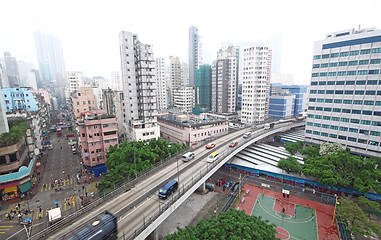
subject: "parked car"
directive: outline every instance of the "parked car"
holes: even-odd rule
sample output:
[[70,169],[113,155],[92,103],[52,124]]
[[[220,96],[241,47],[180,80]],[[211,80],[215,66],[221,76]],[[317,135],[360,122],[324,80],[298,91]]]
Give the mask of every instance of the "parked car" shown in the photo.
[[205,149],[210,149],[215,147],[217,145],[214,143],[210,143],[212,144],[209,144],[205,146],[207,148]]
[[221,178],[221,179],[217,181],[216,185],[219,186],[223,186],[221,185],[225,184],[226,180],[225,178]]
[[231,181],[227,181],[224,185],[224,187],[229,188],[233,185],[233,182]]
[[239,143],[236,141],[232,141],[229,145],[229,147],[234,147]]

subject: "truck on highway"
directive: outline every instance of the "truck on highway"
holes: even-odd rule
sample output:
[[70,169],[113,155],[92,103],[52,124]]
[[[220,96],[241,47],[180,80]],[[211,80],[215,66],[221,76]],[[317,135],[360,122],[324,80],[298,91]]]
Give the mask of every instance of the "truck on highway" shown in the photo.
[[264,129],[270,129],[274,127],[274,123],[267,123],[264,125]]

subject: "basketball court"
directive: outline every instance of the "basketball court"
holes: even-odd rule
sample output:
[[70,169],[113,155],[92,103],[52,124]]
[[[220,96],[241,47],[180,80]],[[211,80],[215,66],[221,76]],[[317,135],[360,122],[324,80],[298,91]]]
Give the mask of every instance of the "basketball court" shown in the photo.
[[267,189],[245,184],[244,190],[249,193],[244,195],[244,201],[239,204],[239,209],[244,211],[249,215],[261,216],[265,220],[269,220],[269,222],[275,224],[277,232],[276,237],[281,239],[310,240],[317,240],[321,239],[328,240],[337,240],[339,239],[337,234],[336,227],[332,225],[332,218],[334,207],[329,205],[324,204],[293,196],[292,193],[288,197],[279,192],[272,191]]

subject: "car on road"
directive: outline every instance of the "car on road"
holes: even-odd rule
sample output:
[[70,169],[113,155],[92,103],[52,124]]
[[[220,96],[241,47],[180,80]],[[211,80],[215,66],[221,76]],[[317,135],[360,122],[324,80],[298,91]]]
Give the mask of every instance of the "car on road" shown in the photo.
[[53,149],[53,145],[51,144],[50,144],[46,146],[49,148],[47,149],[52,150]]
[[215,147],[217,145],[214,143],[210,143],[212,144],[209,144],[205,146],[207,148],[205,149],[210,149]]
[[227,181],[224,185],[224,187],[228,188],[232,187],[233,183],[232,181]]
[[221,185],[225,184],[226,180],[225,178],[221,178],[221,179],[217,181],[216,185],[219,186],[223,186]]
[[234,147],[239,144],[238,143],[237,141],[232,141],[229,145],[229,147]]

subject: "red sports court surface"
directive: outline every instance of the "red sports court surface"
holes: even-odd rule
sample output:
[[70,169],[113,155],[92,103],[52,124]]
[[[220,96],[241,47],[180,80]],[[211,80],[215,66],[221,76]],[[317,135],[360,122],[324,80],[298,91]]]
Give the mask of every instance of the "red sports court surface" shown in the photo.
[[[261,199],[264,197],[269,199],[273,199],[274,202],[272,212],[262,211],[262,214],[269,214],[269,218],[271,219],[271,215],[275,214],[278,218],[284,216],[285,221],[295,221],[294,228],[298,227],[296,218],[293,218],[295,209],[297,209],[297,215],[299,215],[300,211],[303,207],[313,209],[315,209],[316,213],[317,234],[319,240],[339,240],[335,225],[332,226],[332,220],[334,207],[332,206],[298,197],[294,196],[290,194],[289,198],[283,198],[282,193],[246,184],[245,184],[243,189],[244,191],[249,190],[249,193],[244,195],[245,201],[239,204],[239,209],[245,211],[249,215],[255,214],[254,208],[261,204]],[[293,237],[289,230],[281,227],[278,222],[274,222],[278,227],[276,228],[278,232],[276,236],[282,239],[301,239]],[[285,210],[285,215],[282,215],[283,207]],[[314,221],[315,215],[310,219]],[[302,231],[306,229],[299,229]],[[310,240],[307,237],[306,240]]]

